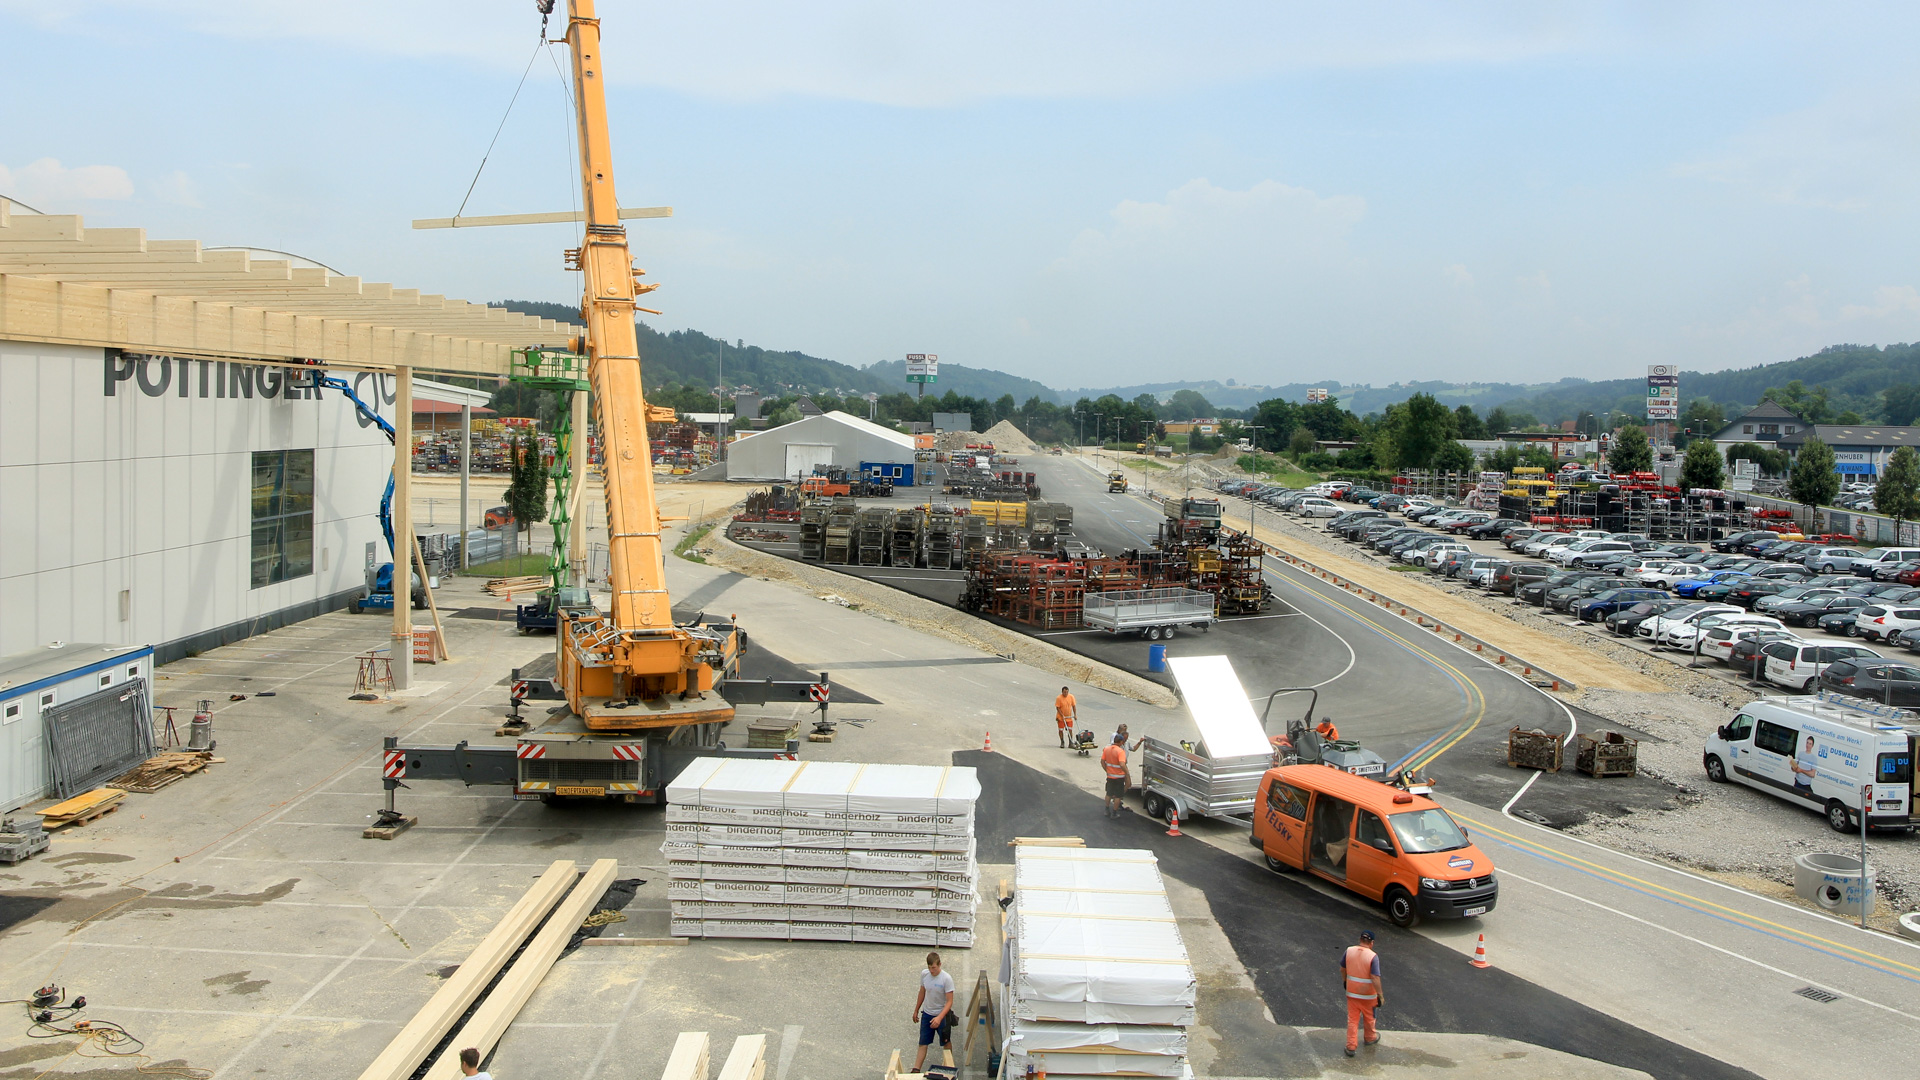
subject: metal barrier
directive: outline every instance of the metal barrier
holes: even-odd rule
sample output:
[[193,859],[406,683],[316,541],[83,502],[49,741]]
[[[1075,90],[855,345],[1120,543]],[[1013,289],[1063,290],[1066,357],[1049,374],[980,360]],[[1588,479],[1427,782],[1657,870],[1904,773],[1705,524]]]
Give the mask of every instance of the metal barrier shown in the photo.
[[156,751],[145,678],[138,678],[55,707],[43,714],[53,781],[58,798],[64,799],[82,793],[146,760]]

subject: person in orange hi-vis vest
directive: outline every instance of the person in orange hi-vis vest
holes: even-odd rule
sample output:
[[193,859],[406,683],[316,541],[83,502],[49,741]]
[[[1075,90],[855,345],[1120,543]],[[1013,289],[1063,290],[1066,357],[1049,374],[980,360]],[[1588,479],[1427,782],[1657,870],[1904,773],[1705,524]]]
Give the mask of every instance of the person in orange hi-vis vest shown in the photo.
[[1077,719],[1077,701],[1067,686],[1063,686],[1055,700],[1056,718],[1061,748],[1067,748],[1072,740],[1072,736]]
[[1355,1056],[1359,1040],[1359,1028],[1364,1025],[1364,1043],[1370,1046],[1379,1042],[1375,1024],[1375,1012],[1384,1002],[1379,958],[1374,950],[1375,936],[1372,931],[1361,931],[1358,945],[1348,947],[1337,962],[1342,974],[1347,1006],[1347,1035],[1345,1053],[1349,1058]]
[[1106,776],[1105,790],[1108,817],[1127,811],[1123,802],[1127,783],[1127,752],[1123,744],[1125,736],[1116,732],[1110,745],[1102,751],[1100,760]]
[[1340,738],[1338,729],[1329,718],[1324,717],[1315,728],[1315,732],[1324,740],[1336,740]]

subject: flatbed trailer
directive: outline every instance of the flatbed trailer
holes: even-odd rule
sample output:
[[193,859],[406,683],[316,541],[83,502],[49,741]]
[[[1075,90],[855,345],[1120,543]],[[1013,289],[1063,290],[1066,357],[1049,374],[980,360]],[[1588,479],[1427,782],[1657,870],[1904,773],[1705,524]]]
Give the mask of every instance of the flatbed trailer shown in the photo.
[[1136,633],[1153,640],[1171,636],[1177,627],[1186,627],[1206,631],[1217,620],[1216,599],[1212,594],[1183,588],[1159,588],[1086,594],[1083,604],[1083,621],[1086,626],[1110,633]]

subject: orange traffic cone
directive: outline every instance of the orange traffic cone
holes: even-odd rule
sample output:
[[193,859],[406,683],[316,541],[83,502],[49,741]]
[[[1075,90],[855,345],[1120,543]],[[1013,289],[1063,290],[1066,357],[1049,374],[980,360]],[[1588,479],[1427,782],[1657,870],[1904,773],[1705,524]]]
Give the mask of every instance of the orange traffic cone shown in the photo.
[[1487,968],[1491,966],[1486,958],[1485,943],[1485,936],[1482,932],[1478,938],[1474,956],[1470,962],[1476,968]]
[[1168,829],[1166,835],[1178,837],[1183,835],[1179,830],[1178,825],[1179,815],[1177,807],[1170,810],[1170,824]]
[[993,750],[991,743],[991,735],[989,730],[985,736],[985,741],[983,751],[992,754]]

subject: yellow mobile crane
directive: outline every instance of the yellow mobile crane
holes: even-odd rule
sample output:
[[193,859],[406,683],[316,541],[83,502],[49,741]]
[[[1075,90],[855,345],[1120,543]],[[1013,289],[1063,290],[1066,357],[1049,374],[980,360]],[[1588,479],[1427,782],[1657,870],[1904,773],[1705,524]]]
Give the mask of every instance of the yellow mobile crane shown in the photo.
[[[734,680],[745,637],[730,621],[675,622],[666,585],[662,523],[655,497],[646,423],[674,419],[674,412],[644,402],[635,321],[638,297],[658,287],[638,282],[615,194],[598,23],[592,0],[569,0],[567,34],[578,113],[581,181],[585,204],[583,245],[565,252],[568,266],[583,272],[585,335],[567,351],[530,350],[516,369],[516,378],[575,386],[583,362],[601,436],[610,568],[610,604],[604,613],[588,602],[577,573],[572,589],[554,590],[558,621],[555,653],[513,673],[508,732],[517,736],[512,747],[402,746],[391,736],[385,743],[386,807],[366,835],[387,839],[414,821],[394,810],[394,791],[406,779],[458,780],[472,784],[512,784],[517,799],[610,798],[631,802],[662,802],[666,783],[694,756],[793,757],[795,747],[726,748],[719,732],[734,715],[734,702],[800,701],[816,704],[825,731],[829,680]],[[563,698],[568,706],[542,718],[522,718],[522,701]],[[555,0],[535,0],[543,17],[553,11]]]

